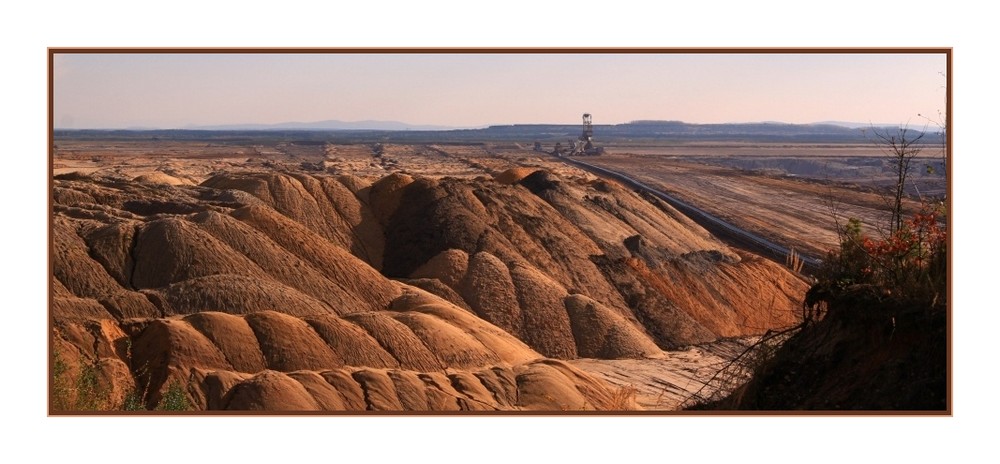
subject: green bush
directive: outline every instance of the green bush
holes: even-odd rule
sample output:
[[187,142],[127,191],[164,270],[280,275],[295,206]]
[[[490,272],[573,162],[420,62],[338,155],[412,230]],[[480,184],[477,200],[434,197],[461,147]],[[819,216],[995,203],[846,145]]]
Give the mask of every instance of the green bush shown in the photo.
[[[78,375],[73,378],[69,366],[58,349],[54,349],[52,355],[51,373],[52,379],[50,393],[52,410],[56,412],[105,411],[143,411],[147,409],[144,401],[149,391],[138,386],[126,395],[119,405],[112,401],[110,388],[101,380],[100,358],[88,359],[81,354],[79,361],[80,370]],[[184,385],[177,381],[172,381],[155,409],[159,411],[186,411],[192,408],[187,398]]]
[[157,407],[156,410],[169,411],[186,411],[191,408],[184,390],[184,388],[178,381],[172,381],[168,386],[167,390]]
[[99,359],[89,360],[81,355],[79,361],[80,371],[76,378],[71,378],[69,367],[63,359],[60,352],[53,349],[51,394],[53,411],[96,411],[109,409],[109,392],[106,386],[101,383]]
[[859,284],[873,286],[897,300],[934,307],[943,307],[946,301],[947,283],[947,234],[943,224],[944,210],[943,205],[935,206],[925,204],[918,213],[904,222],[893,232],[883,237],[873,237],[863,232],[860,221],[852,218],[840,231],[840,249],[829,253],[818,275],[818,284],[814,289],[819,287],[832,291]]

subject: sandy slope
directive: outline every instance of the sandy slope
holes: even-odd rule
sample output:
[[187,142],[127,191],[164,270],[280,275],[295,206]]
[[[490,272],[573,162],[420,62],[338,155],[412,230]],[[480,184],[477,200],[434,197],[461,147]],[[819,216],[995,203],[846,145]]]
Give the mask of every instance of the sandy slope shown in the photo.
[[[59,354],[78,373],[80,360],[97,359],[117,401],[130,389],[146,390],[145,403],[153,407],[173,381],[183,385],[191,403],[201,409],[333,410],[609,409],[637,407],[619,387],[629,385],[607,367],[645,373],[638,399],[644,407],[671,408],[676,402],[650,402],[651,385],[679,385],[689,366],[715,363],[718,355],[666,354],[662,351],[793,324],[805,283],[775,264],[729,248],[666,205],[566,168],[547,170],[527,154],[505,155],[479,161],[465,150],[389,146],[379,157],[397,157],[396,165],[444,162],[478,174],[452,177],[397,173],[371,179],[337,172],[342,166],[317,174],[298,164],[253,165],[203,175],[199,186],[172,180],[164,174],[58,176],[54,183],[54,334]],[[200,171],[203,161],[192,160],[191,172]],[[177,171],[174,180],[194,177]],[[572,361],[584,358],[620,361]]]

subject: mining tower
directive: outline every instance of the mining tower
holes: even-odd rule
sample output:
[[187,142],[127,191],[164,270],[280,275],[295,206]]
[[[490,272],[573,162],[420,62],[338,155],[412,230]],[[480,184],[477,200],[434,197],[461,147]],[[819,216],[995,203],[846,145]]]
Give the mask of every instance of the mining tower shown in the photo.
[[580,141],[584,143],[583,149],[585,152],[589,150],[593,150],[594,147],[592,141],[593,137],[592,116],[588,112],[583,115],[583,131],[580,137]]
[[[567,145],[567,149],[564,150],[561,143],[556,143],[554,150],[550,153],[560,156],[596,156],[604,153],[604,148],[594,146],[593,141],[593,135],[592,116],[588,112],[583,115],[583,129],[581,134],[577,140],[569,139]],[[540,143],[536,141],[535,148],[536,151],[540,151]]]
[[592,117],[590,113],[585,113],[582,118],[583,122],[583,130],[577,141],[570,140],[569,145],[570,149],[568,154],[572,156],[596,156],[604,153],[604,148],[594,146],[593,141],[593,134]]

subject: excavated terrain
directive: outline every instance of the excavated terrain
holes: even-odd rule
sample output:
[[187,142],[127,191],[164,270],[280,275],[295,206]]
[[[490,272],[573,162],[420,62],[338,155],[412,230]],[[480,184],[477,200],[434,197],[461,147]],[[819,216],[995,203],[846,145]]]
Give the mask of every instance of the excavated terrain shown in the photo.
[[[886,228],[888,186],[896,181],[888,178],[883,156],[826,157],[824,148],[810,148],[816,153],[776,159],[748,154],[724,156],[686,155],[616,153],[587,160],[594,164],[626,174],[741,228],[820,260],[839,246],[838,228],[851,218],[859,219],[867,230],[872,232]],[[920,210],[919,196],[930,199],[944,195],[946,184],[941,167],[933,174],[927,174],[924,167],[938,162],[936,158],[914,158],[914,168],[906,184],[920,187],[907,193],[913,197],[904,198],[903,206],[908,215]],[[751,153],[767,152],[766,149],[746,150]],[[802,153],[790,148],[787,153]],[[827,149],[837,154],[838,149]]]
[[[112,408],[119,407],[136,391],[145,407],[154,408],[172,386],[180,385],[189,404],[198,410],[363,411],[621,410],[655,404],[627,396],[628,375],[608,375],[610,362],[662,363],[676,350],[725,338],[749,336],[796,323],[805,282],[777,264],[726,246],[669,206],[608,182],[535,167],[500,168],[510,163],[495,160],[476,174],[453,177],[400,173],[366,177],[343,174],[343,166],[320,172],[290,169],[213,170],[198,176],[143,175],[129,179],[101,174],[63,173],[53,180],[53,273],[51,306],[53,351],[74,377],[93,364]],[[407,150],[389,147],[380,156],[404,157]],[[328,147],[327,153],[349,158],[348,150]]]

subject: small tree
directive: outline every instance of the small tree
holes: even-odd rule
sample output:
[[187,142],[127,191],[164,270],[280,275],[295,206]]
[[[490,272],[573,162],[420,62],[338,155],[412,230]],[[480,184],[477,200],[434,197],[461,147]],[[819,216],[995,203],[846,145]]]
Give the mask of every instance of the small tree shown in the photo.
[[877,128],[872,125],[871,130],[874,137],[874,141],[889,161],[895,180],[895,184],[892,190],[892,197],[889,201],[891,213],[888,236],[893,236],[903,226],[903,199],[905,195],[905,186],[913,158],[921,152],[921,146],[917,144],[924,136],[923,132],[916,136],[912,136],[907,127],[903,126],[894,129],[884,128]]
[[873,286],[898,299],[938,308],[945,302],[947,287],[947,238],[946,225],[948,212],[945,203],[921,201],[921,209],[908,218],[904,217],[903,200],[906,195],[906,184],[913,159],[920,153],[923,147],[919,143],[925,133],[915,134],[903,126],[896,128],[871,128],[872,140],[885,155],[892,171],[895,183],[890,192],[884,196],[889,213],[889,230],[879,228],[877,236],[863,233],[861,221],[852,218],[844,225],[837,221],[836,208],[834,212],[840,244],[839,250],[831,250],[817,275],[818,281],[807,296],[807,305],[831,296],[841,289],[857,284]]

